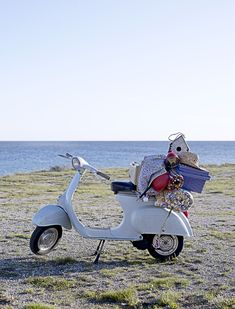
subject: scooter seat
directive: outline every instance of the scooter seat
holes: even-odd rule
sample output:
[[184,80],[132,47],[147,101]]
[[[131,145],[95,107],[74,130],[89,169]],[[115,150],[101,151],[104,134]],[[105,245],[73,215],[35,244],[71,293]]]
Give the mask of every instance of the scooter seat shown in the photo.
[[113,194],[117,194],[119,192],[131,192],[136,191],[136,185],[135,185],[131,182],[123,182],[119,181],[115,181],[111,183],[111,190],[115,193]]

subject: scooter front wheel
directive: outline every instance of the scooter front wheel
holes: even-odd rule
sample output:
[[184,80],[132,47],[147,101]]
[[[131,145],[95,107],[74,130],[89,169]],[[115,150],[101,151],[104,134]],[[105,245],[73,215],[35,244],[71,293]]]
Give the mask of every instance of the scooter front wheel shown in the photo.
[[183,248],[183,236],[171,235],[159,235],[155,234],[157,235],[149,235],[149,244],[148,250],[150,254],[151,255],[155,258],[163,261],[165,260],[169,260],[179,255]]
[[38,226],[36,228],[32,234],[30,240],[30,248],[33,253],[39,255],[44,255],[50,252],[56,245],[62,236],[62,227],[58,225],[53,225],[55,226],[46,226],[42,227]]

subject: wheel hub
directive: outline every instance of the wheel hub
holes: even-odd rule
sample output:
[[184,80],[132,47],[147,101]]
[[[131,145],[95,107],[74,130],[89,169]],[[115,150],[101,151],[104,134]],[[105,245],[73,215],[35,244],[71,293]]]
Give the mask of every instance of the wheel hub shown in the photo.
[[152,242],[152,245],[156,252],[162,255],[169,255],[173,253],[174,253],[177,248],[178,244],[178,238],[174,235],[160,235],[162,236],[155,235]]
[[54,246],[58,238],[58,232],[56,228],[50,228],[46,230],[41,234],[41,235],[38,241],[38,246],[41,251],[47,250]]

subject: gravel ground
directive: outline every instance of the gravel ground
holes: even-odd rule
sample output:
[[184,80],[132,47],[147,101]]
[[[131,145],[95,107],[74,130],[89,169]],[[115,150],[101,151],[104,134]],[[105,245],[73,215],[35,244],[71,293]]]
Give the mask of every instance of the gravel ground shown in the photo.
[[[1,217],[0,228],[0,308],[48,309],[55,308],[234,308],[234,244],[235,218],[234,214],[235,192],[235,165],[209,167],[214,176],[202,194],[194,194],[194,205],[190,211],[190,220],[195,236],[185,240],[184,248],[179,257],[171,261],[160,262],[151,257],[148,252],[135,249],[130,242],[122,242],[110,241],[105,244],[105,249],[97,266],[93,264],[94,257],[90,255],[96,250],[97,241],[83,239],[73,230],[63,232],[63,236],[57,248],[46,256],[34,256],[29,249],[29,241],[33,228],[31,221],[34,214],[44,204],[55,202],[57,196],[62,192],[71,176],[71,171],[39,172],[0,177],[0,213]],[[75,207],[85,224],[104,227],[117,225],[121,218],[121,212],[106,184],[101,183],[89,176],[79,192],[82,205],[79,209],[77,194],[75,198]],[[127,170],[108,170],[116,178],[125,178]]]

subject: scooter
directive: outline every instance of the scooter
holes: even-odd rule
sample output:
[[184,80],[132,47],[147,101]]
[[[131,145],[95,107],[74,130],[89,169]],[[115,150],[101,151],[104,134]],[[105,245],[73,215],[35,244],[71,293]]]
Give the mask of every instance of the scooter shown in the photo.
[[99,258],[106,240],[131,241],[134,247],[140,250],[148,250],[149,254],[156,259],[163,260],[171,259],[179,255],[183,248],[184,238],[194,236],[189,222],[186,216],[181,212],[177,212],[164,208],[154,206],[154,198],[146,200],[140,198],[134,184],[130,182],[112,181],[111,188],[115,195],[123,211],[123,217],[121,222],[118,226],[110,228],[93,228],[84,226],[75,213],[72,204],[73,195],[80,182],[81,178],[85,171],[89,171],[109,180],[111,179],[108,175],[98,170],[80,157],[73,156],[67,153],[61,157],[71,160],[72,165],[76,172],[66,190],[58,199],[58,203],[45,206],[38,211],[33,218],[33,223],[36,227],[31,236],[30,243],[30,248],[33,253],[39,255],[43,255],[48,253],[55,247],[62,236],[62,228],[66,229],[70,229],[74,228],[82,237],[87,238],[100,240],[99,244],[95,253],[96,258],[93,263],[98,263]]

